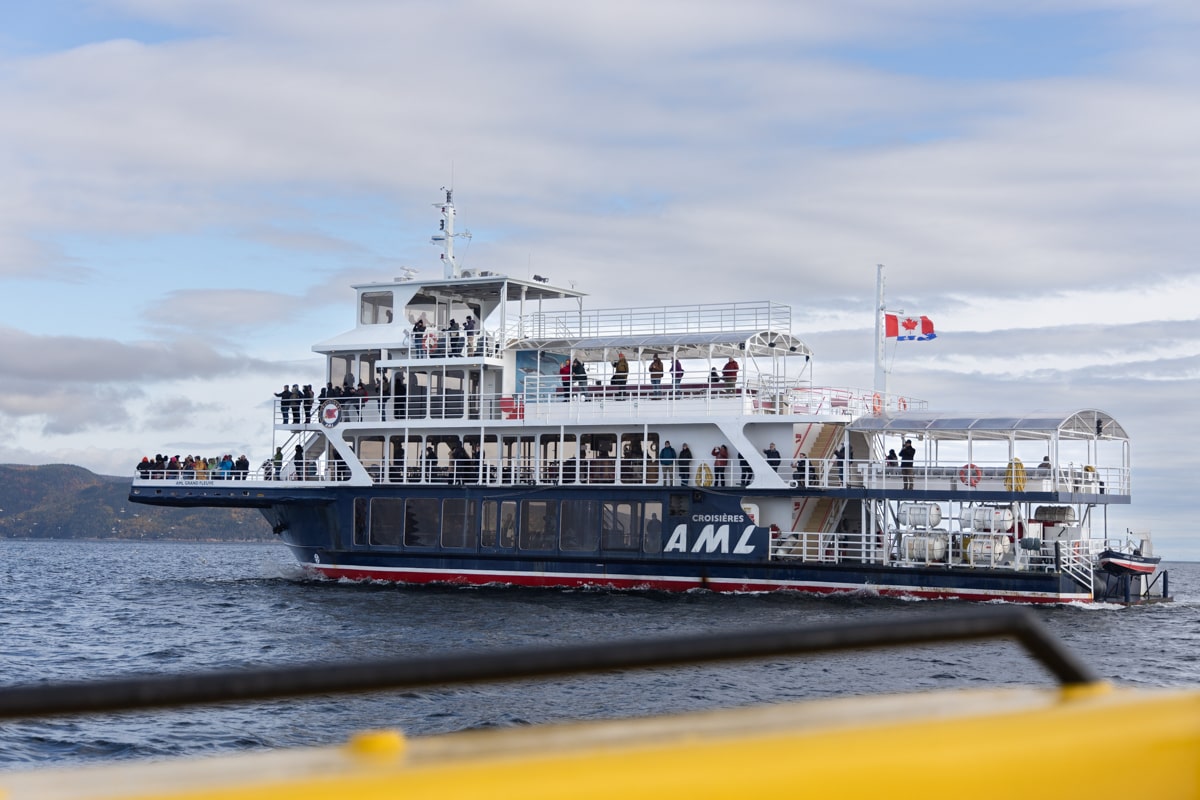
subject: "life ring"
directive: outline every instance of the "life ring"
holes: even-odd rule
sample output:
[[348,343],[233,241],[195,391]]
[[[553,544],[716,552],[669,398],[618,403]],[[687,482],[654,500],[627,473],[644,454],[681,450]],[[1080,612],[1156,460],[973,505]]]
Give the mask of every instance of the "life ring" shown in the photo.
[[426,350],[431,352],[436,349],[438,342],[438,336],[436,332],[430,331],[425,334],[423,341],[423,345]]
[[972,487],[978,486],[982,478],[982,469],[972,463],[970,463],[963,466],[959,472],[959,481]]
[[707,463],[701,462],[696,471],[695,481],[697,486],[708,487],[713,485],[714,478],[712,469]]
[[875,393],[872,398],[871,405],[873,413],[877,415],[881,413],[883,407],[882,398],[879,393]]
[[322,402],[318,408],[317,417],[321,425],[327,428],[334,428],[341,420],[341,407],[339,401],[332,399],[327,399]]
[[903,411],[907,410],[908,407],[906,399],[904,397],[900,397],[897,401],[897,406],[898,410]]

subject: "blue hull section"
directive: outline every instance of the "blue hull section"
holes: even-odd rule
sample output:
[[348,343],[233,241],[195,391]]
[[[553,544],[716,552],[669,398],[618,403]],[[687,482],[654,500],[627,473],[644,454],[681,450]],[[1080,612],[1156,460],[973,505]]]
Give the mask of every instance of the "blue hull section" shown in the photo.
[[[948,566],[905,566],[853,562],[823,563],[771,555],[770,530],[755,526],[740,507],[744,495],[694,487],[598,487],[593,489],[546,487],[378,487],[367,491],[347,486],[297,487],[222,486],[199,492],[183,487],[140,493],[137,501],[170,505],[258,507],[304,567],[315,575],[335,579],[457,584],[681,590],[704,588],[717,591],[798,591],[823,594],[856,593],[911,597],[1051,603],[1092,601],[1091,592],[1060,572]],[[452,518],[456,536],[446,542]],[[433,509],[422,519],[423,506]]]

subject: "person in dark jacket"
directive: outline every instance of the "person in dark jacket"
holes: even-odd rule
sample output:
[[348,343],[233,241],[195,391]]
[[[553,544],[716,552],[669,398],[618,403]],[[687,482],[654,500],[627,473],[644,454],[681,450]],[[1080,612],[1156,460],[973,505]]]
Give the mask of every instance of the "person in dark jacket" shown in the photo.
[[776,449],[776,445],[773,441],[764,452],[767,462],[771,469],[777,471],[781,463],[782,458],[780,452]]
[[676,451],[671,445],[668,439],[659,453],[659,461],[662,467],[664,485],[671,486],[675,485],[675,463],[678,457]]
[[677,470],[681,485],[685,486],[689,485],[691,474],[691,466],[693,459],[693,455],[687,443],[683,443],[679,451],[677,459]]
[[913,489],[913,464],[916,451],[912,444],[911,440],[906,439],[902,448],[899,454],[903,477],[903,483],[904,489]]

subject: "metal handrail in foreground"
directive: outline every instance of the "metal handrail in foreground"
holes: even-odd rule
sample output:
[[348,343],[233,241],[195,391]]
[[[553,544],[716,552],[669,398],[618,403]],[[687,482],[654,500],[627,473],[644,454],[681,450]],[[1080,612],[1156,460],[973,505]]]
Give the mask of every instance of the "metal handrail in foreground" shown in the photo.
[[416,688],[736,660],[1008,637],[1016,640],[1063,685],[1094,684],[1100,678],[1050,633],[1029,610],[1015,607],[940,614],[917,620],[892,620],[852,625],[840,624],[780,630],[776,629],[547,648],[530,648],[484,653],[476,652],[374,662],[291,666],[185,675],[142,677],[51,685],[18,686],[0,689],[0,719],[24,718],[262,700],[275,698]]

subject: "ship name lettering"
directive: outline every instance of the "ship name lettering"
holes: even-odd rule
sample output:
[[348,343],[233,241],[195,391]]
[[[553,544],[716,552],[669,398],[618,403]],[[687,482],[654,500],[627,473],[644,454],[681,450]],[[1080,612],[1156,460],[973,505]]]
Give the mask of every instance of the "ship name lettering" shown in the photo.
[[174,485],[181,486],[213,486],[215,482],[207,480],[177,480]]
[[[729,525],[715,526],[710,524],[703,527],[690,547],[690,552],[723,553],[730,553],[730,529]],[[688,526],[684,523],[678,524],[664,547],[664,552],[676,552],[685,553],[689,552],[687,540]],[[755,546],[749,542],[754,529],[754,525],[748,525],[742,532],[732,550],[733,554],[749,554],[755,551]]]

